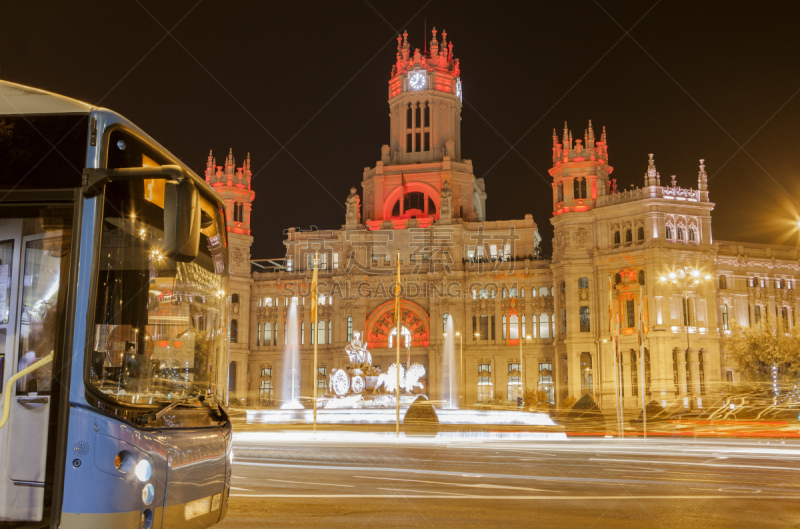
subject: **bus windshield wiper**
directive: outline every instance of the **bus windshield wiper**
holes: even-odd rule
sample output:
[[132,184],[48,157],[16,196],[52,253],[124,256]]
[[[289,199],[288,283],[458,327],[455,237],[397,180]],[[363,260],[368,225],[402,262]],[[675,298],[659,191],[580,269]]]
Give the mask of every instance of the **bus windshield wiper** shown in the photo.
[[152,412],[141,416],[136,419],[136,424],[143,425],[156,421],[170,411],[178,406],[182,405],[190,407],[198,407],[202,406],[202,402],[196,397],[189,397],[175,400],[169,402],[157,412]]

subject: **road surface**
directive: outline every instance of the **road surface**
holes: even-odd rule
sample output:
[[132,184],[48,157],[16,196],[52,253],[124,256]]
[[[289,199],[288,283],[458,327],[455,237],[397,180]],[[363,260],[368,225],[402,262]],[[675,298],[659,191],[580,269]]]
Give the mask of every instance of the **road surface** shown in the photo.
[[301,436],[260,435],[256,433],[235,439],[232,487],[228,517],[219,527],[227,529],[266,527],[327,528],[399,528],[590,527],[599,528],[800,527],[800,442],[779,440],[731,441],[582,439],[565,441],[452,442],[375,440],[369,442],[346,437],[317,441]]

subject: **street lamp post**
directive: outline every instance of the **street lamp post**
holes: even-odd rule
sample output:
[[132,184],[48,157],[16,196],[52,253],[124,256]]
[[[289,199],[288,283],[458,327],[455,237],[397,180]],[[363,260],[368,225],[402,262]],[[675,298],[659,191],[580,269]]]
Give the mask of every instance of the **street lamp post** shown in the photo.
[[[688,360],[690,353],[690,333],[689,294],[690,290],[696,287],[701,283],[710,279],[710,275],[706,274],[701,274],[700,270],[685,266],[671,272],[666,276],[662,276],[659,280],[663,283],[670,283],[681,292],[683,303],[684,317],[684,321],[686,329],[687,347],[686,355]],[[688,384],[687,392],[689,396],[690,408],[694,405],[696,407],[694,389],[693,385]]]

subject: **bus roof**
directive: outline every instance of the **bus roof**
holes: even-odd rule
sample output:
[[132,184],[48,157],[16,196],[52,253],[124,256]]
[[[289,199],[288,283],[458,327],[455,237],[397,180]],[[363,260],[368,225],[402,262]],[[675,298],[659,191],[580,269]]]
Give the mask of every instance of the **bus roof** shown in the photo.
[[0,115],[25,115],[48,114],[89,114],[94,107],[89,104],[67,97],[42,90],[18,84],[0,80]]

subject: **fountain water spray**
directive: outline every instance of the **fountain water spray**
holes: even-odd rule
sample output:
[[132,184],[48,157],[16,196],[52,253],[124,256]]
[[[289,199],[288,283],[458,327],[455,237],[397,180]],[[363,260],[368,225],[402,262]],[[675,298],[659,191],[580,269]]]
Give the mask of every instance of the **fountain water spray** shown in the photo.
[[297,320],[297,298],[293,298],[288,308],[287,321],[287,337],[284,355],[284,365],[282,395],[284,402],[280,409],[302,409],[304,408],[299,401],[300,379],[300,369],[298,325]]
[[442,368],[442,393],[446,408],[455,409],[459,408],[458,401],[456,379],[457,375],[455,351],[455,336],[453,320],[452,316],[448,314],[446,322],[446,334],[444,342],[444,346]]

